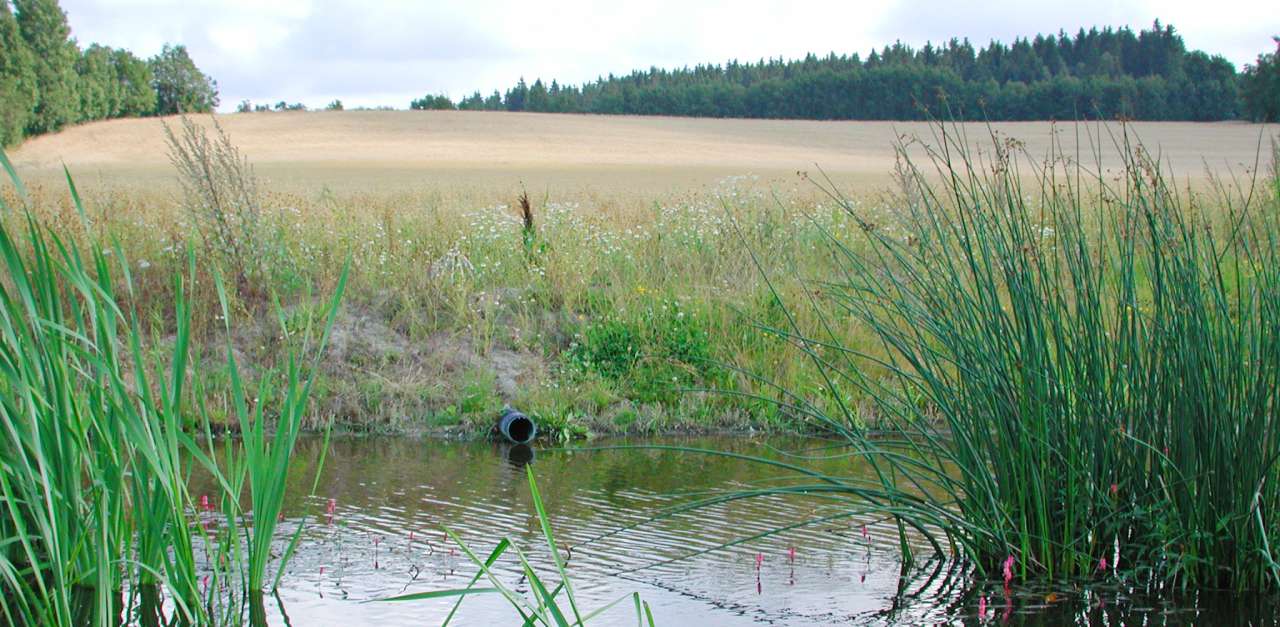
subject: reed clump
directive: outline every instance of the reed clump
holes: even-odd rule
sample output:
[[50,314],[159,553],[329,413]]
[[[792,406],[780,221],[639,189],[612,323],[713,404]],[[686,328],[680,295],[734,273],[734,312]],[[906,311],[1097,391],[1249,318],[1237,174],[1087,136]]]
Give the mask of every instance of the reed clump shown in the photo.
[[870,331],[874,343],[854,345],[835,332],[807,333],[796,323],[765,327],[803,350],[822,371],[835,400],[855,395],[875,400],[876,435],[863,428],[854,406],[839,401],[834,412],[789,396],[796,410],[847,438],[851,455],[870,463],[877,479],[866,484],[810,475],[815,493],[844,493],[858,511],[877,512],[899,522],[908,561],[912,527],[940,554],[960,556],[991,576],[1055,581],[1117,577],[1138,585],[1268,590],[1280,589],[1280,521],[1280,200],[1272,192],[1280,177],[1220,185],[1216,194],[1181,193],[1162,174],[1158,162],[1127,133],[1093,138],[1124,155],[1124,169],[1111,173],[1082,165],[1079,155],[1060,155],[1047,166],[1028,166],[1016,143],[992,136],[991,149],[979,154],[949,126],[938,126],[923,166],[902,155],[907,189],[891,222],[874,224],[832,186],[823,186],[863,226],[851,238],[830,234],[825,240],[834,260],[829,277],[816,283],[824,296],[810,300],[829,331],[850,318]]
[[[207,455],[190,427],[209,435],[209,423],[192,420],[203,415],[203,396],[188,394],[212,369],[192,368],[191,305],[189,288],[196,274],[194,256],[188,256],[187,272],[173,274],[171,309],[172,335],[162,341],[144,331],[144,318],[130,303],[137,300],[129,258],[123,246],[93,239],[91,222],[71,181],[66,179],[85,233],[81,236],[94,245],[83,248],[21,207],[11,208],[0,198],[0,621],[7,624],[116,625],[122,616],[144,623],[174,621],[186,624],[241,623],[239,609],[225,614],[226,596],[244,599],[262,590],[288,463],[313,377],[297,366],[298,358],[280,378],[267,377],[251,412],[240,387],[233,387],[243,431],[245,452],[229,447],[224,455]],[[200,465],[221,479],[224,525],[195,525],[199,511],[186,485],[193,466]],[[254,510],[245,511],[238,504],[247,477]],[[227,362],[230,377],[237,382],[236,364],[229,355]],[[276,394],[266,394],[268,378],[276,381]],[[276,428],[270,439],[264,426],[269,417]],[[1,151],[0,163],[13,173]],[[327,311],[331,323],[337,301]]]

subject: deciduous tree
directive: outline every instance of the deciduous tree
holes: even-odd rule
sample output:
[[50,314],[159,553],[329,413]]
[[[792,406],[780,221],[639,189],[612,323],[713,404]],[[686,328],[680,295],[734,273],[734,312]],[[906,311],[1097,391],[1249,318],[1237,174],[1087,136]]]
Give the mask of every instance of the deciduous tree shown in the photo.
[[159,116],[180,113],[200,113],[211,112],[219,103],[218,92],[216,82],[198,69],[183,45],[170,45],[166,44],[160,53],[148,62],[153,74],[152,83],[156,96],[156,112]]
[[65,14],[54,0],[14,0],[16,19],[22,38],[32,53],[37,92],[37,102],[27,127],[28,134],[34,134],[55,131],[79,119],[80,100],[77,92],[78,79],[74,68],[80,53],[71,38]]

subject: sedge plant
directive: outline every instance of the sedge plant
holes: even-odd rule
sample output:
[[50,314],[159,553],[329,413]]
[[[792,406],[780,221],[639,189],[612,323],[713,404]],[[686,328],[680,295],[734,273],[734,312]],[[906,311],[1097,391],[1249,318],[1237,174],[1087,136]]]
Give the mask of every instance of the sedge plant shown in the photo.
[[[531,467],[526,467],[532,502],[539,521],[540,531],[549,551],[554,567],[553,575],[560,580],[555,584],[544,575],[539,575],[526,554],[509,538],[503,538],[487,556],[482,558],[453,530],[446,528],[445,532],[479,570],[464,588],[412,593],[378,600],[392,602],[415,601],[457,597],[443,624],[450,624],[466,596],[485,594],[500,594],[525,626],[543,625],[561,627],[582,626],[627,600],[632,601],[636,619],[641,626],[655,624],[651,609],[638,593],[625,594],[602,607],[589,611],[580,608],[574,594],[566,563],[558,546]],[[530,583],[530,594],[526,596],[501,579],[500,575],[493,570],[494,564],[509,550],[513,551],[518,559],[524,579]],[[489,586],[480,586],[482,579],[488,582]]]

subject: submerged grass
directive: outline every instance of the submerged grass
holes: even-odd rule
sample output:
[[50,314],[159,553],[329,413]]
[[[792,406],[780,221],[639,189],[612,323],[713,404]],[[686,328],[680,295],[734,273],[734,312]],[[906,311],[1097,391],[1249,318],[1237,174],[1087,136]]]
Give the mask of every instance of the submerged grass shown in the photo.
[[[188,257],[187,273],[175,273],[172,303],[173,336],[164,341],[165,353],[156,357],[138,311],[132,307],[135,285],[123,247],[94,245],[90,254],[25,210],[0,204],[0,254],[5,272],[0,278],[0,515],[0,614],[6,624],[105,625],[125,620],[195,623],[240,622],[239,615],[218,615],[213,608],[225,589],[201,585],[199,562],[224,581],[241,572],[248,591],[260,590],[286,477],[285,470],[314,376],[292,366],[280,386],[282,401],[274,403],[263,387],[251,415],[239,395],[247,453],[222,465],[204,455],[187,429],[191,408],[203,402],[184,393],[190,381],[202,378],[189,365],[192,309],[188,290],[196,271],[194,257]],[[192,520],[197,508],[186,487],[194,454],[212,471],[248,477],[255,521],[242,524],[250,549],[246,560],[234,535],[221,542]],[[223,502],[235,512],[244,480],[223,481]],[[92,228],[69,174],[66,180],[85,232]],[[276,433],[267,444],[266,417],[276,418]],[[9,229],[15,219],[26,226],[21,232]],[[232,378],[237,377],[234,360],[228,359]],[[337,294],[327,316],[331,323]],[[13,174],[2,152],[0,162]]]
[[[444,529],[448,535],[480,571],[471,580],[465,588],[421,592],[380,599],[389,602],[417,601],[443,598],[458,597],[443,624],[450,624],[466,596],[495,593],[502,595],[525,626],[542,625],[562,627],[581,626],[628,600],[632,601],[638,625],[655,625],[651,609],[638,593],[625,594],[603,606],[585,613],[580,609],[574,595],[571,580],[567,572],[567,564],[559,549],[531,466],[525,466],[533,505],[539,521],[541,535],[547,545],[559,582],[552,588],[544,577],[539,575],[524,552],[508,538],[502,538],[488,556],[483,559],[451,529]],[[514,551],[522,569],[523,579],[529,583],[531,599],[503,581],[492,567],[508,549]],[[491,587],[480,587],[481,578],[487,580]]]

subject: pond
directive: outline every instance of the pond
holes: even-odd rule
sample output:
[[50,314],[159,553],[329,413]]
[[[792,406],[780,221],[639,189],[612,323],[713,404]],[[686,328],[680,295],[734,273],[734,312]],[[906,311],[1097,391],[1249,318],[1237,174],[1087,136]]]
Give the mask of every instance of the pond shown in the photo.
[[[477,570],[441,531],[447,525],[483,556],[505,535],[528,553],[541,573],[553,570],[531,501],[524,466],[531,463],[559,544],[569,556],[569,572],[580,607],[591,611],[634,591],[650,604],[658,625],[777,625],[979,623],[980,596],[987,596],[985,619],[1007,624],[1183,624],[1191,622],[1275,624],[1278,614],[1264,599],[1246,602],[1227,595],[1202,593],[1182,596],[1141,594],[1118,585],[1050,590],[1016,590],[1007,598],[999,583],[975,583],[962,576],[946,577],[950,565],[920,560],[903,581],[894,526],[870,518],[834,518],[808,525],[803,522],[839,514],[840,503],[812,497],[771,497],[733,501],[645,523],[663,509],[720,491],[785,483],[782,471],[739,459],[649,448],[586,450],[512,447],[490,443],[390,437],[334,438],[314,495],[307,497],[323,442],[317,438],[300,441],[290,479],[289,520],[311,517],[277,598],[266,601],[267,621],[271,625],[376,624],[382,626],[440,624],[453,606],[451,599],[388,603],[369,601],[402,594],[464,587]],[[588,446],[675,445],[778,458],[801,450],[811,457],[804,464],[832,474],[855,475],[864,470],[822,440],[791,438],[694,437],[594,442]],[[457,625],[512,624],[515,614],[498,594],[467,596],[454,620]],[[593,624],[635,624],[634,608],[629,600],[601,615]],[[516,560],[503,558],[498,570],[510,585],[527,592]],[[197,499],[204,486],[195,481]]]

